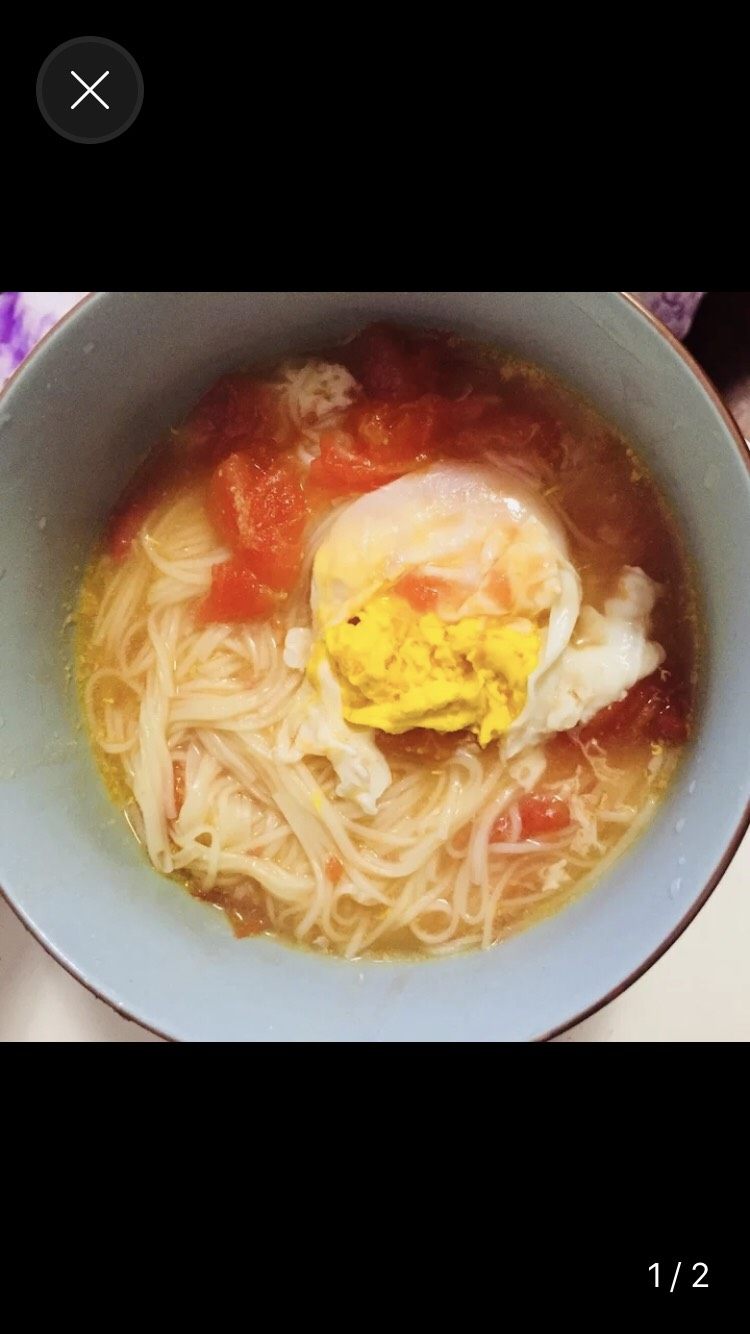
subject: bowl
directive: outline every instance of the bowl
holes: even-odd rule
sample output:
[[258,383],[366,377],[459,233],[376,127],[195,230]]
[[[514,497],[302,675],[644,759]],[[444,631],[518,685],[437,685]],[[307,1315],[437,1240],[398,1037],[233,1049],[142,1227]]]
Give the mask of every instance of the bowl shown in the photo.
[[[750,760],[745,724],[750,668],[745,638],[750,622],[750,484],[745,444],[713,389],[682,347],[634,302],[616,293],[100,293],[86,299],[34,350],[0,398],[0,717],[0,882],[11,905],[44,946],[83,983],[122,1012],[163,1035],[182,1040],[528,1040],[551,1036],[605,1003],[641,974],[680,934],[716,886],[747,828]],[[79,717],[69,672],[72,645],[69,613],[82,566],[107,512],[145,449],[224,370],[328,343],[372,319],[452,328],[521,355],[558,374],[632,437],[678,514],[696,565],[706,633],[696,738],[651,827],[590,892],[553,917],[492,949],[432,962],[350,962],[293,949],[266,937],[237,942],[221,916],[153,871],[105,794]]]

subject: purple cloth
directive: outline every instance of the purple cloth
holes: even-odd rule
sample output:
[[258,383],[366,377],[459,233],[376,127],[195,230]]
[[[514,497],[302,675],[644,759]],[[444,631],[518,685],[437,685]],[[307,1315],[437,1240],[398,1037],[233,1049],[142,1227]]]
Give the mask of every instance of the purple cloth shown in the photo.
[[[0,292],[0,386],[45,333],[86,294],[81,292],[52,293]],[[704,293],[661,292],[633,294],[673,331],[680,339],[686,336]]]
[[0,386],[35,345],[86,293],[5,292],[0,294]]
[[702,292],[636,292],[632,294],[639,300],[679,338],[684,338],[690,329],[700,302],[706,293]]

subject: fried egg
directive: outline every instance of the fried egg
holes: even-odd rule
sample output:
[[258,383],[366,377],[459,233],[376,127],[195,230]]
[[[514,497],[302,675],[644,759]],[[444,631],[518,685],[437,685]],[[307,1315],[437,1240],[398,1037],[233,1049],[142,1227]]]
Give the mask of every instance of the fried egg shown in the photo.
[[480,746],[500,744],[509,758],[554,732],[586,720],[658,665],[664,655],[645,638],[656,589],[640,570],[625,571],[617,598],[611,599],[602,614],[581,606],[581,580],[570,559],[564,530],[545,502],[511,475],[490,465],[445,462],[408,475],[352,502],[334,520],[314,559],[310,597],[312,626],[288,631],[284,662],[305,677],[278,738],[278,758],[292,763],[309,754],[328,756],[338,776],[337,792],[371,814],[391,780],[390,767],[375,742],[376,730],[397,734],[416,728],[472,732]]

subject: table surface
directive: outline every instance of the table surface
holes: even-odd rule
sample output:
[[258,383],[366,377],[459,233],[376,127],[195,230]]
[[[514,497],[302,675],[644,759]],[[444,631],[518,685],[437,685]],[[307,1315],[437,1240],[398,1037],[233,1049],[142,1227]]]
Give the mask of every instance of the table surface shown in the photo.
[[[715,893],[685,933],[647,974],[609,1005],[556,1040],[563,1042],[639,1041],[750,1041],[750,969],[747,965],[746,944],[750,936],[750,839],[748,835]],[[98,1041],[159,1042],[158,1038],[114,1012],[73,979],[35,941],[4,902],[0,900],[0,1041]],[[750,293],[709,293],[687,344],[718,386],[750,439]]]

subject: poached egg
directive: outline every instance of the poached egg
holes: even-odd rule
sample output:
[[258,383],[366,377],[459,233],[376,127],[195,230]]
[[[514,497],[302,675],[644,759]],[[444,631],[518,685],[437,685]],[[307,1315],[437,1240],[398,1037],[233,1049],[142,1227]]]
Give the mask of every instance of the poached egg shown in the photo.
[[509,759],[551,734],[583,723],[660,665],[664,652],[646,637],[657,589],[642,571],[629,568],[622,572],[618,591],[601,613],[581,605],[581,580],[571,561],[564,531],[547,504],[514,476],[491,464],[444,462],[407,475],[351,502],[338,514],[314,558],[310,598],[312,626],[288,631],[284,654],[286,665],[305,674],[278,738],[277,757],[292,763],[309,754],[328,756],[338,776],[337,792],[371,815],[391,779],[390,767],[375,742],[375,728],[395,735],[418,727],[444,732],[471,731],[480,746],[499,744]]

